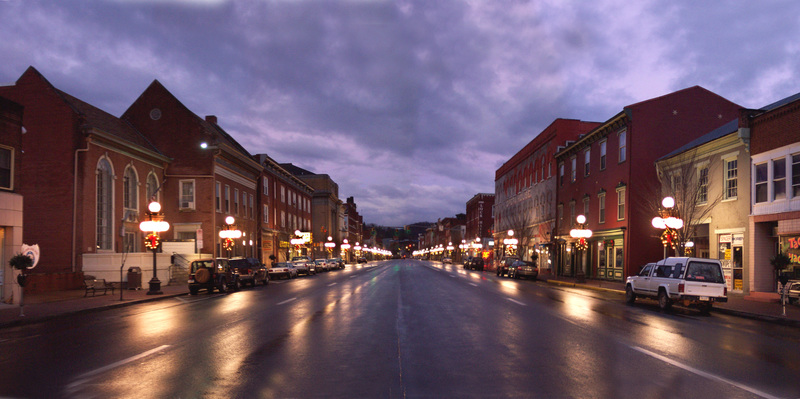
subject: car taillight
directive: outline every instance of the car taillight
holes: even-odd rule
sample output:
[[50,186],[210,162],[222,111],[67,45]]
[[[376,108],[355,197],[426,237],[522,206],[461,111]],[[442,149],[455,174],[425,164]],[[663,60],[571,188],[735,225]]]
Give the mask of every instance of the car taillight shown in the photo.
[[682,283],[681,282],[678,286],[678,292],[680,293],[684,293],[685,287],[686,286]]

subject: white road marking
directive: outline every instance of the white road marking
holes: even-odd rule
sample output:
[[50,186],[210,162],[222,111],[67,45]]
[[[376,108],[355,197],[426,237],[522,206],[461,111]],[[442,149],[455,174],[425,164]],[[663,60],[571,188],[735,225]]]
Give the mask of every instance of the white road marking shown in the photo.
[[277,305],[281,305],[286,304],[293,301],[297,299],[296,297],[294,298],[292,298],[278,303]]
[[636,346],[630,346],[630,348],[647,355],[684,370],[711,380],[714,380],[728,384],[756,395],[764,398],[777,399],[777,397],[764,392],[733,381],[692,367],[666,357]]
[[524,306],[528,306],[525,303],[515,300],[511,298],[505,298],[508,300],[519,305]]
[[335,285],[338,283],[334,282],[333,283],[326,285],[330,287]]
[[350,276],[349,278],[354,278],[358,276],[356,275],[352,275],[354,276]]
[[76,378],[77,380],[67,386],[68,391],[72,391],[84,384],[93,377],[113,369],[138,360],[168,348],[171,345],[163,345],[156,348],[114,363],[108,365],[83,374],[82,374]]
[[474,283],[468,283],[471,285],[475,287],[479,286],[478,285]]

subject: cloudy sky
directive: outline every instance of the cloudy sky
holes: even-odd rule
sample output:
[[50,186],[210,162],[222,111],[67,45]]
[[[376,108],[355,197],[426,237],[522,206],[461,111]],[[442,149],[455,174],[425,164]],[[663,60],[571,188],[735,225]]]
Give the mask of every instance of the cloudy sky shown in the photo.
[[219,123],[253,154],[266,153],[280,162],[290,162],[317,173],[329,174],[339,185],[340,198],[353,196],[366,223],[400,225],[452,216],[465,211],[465,202],[478,192],[494,192],[494,171],[557,117],[603,122],[630,104],[698,84],[745,107],[757,108],[800,91],[800,1],[601,0],[583,1],[379,0],[51,0],[0,0],[0,84],[12,84],[28,66],[35,66],[54,86],[119,117],[149,84],[156,78],[197,115],[218,115]]

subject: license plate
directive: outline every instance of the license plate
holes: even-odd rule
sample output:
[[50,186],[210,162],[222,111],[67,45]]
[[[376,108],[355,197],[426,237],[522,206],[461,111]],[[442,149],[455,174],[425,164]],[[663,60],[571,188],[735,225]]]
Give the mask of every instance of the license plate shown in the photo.
[[702,301],[708,301],[709,299],[709,297],[705,296],[701,296],[699,299]]

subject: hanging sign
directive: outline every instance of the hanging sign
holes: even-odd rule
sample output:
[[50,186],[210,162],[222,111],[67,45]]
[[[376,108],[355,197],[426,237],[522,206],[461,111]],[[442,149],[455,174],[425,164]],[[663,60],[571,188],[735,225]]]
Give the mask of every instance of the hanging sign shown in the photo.
[[34,268],[38,263],[40,257],[40,253],[39,244],[29,245],[23,243],[21,247],[21,253],[31,258],[33,261],[32,265],[28,268],[30,269]]

